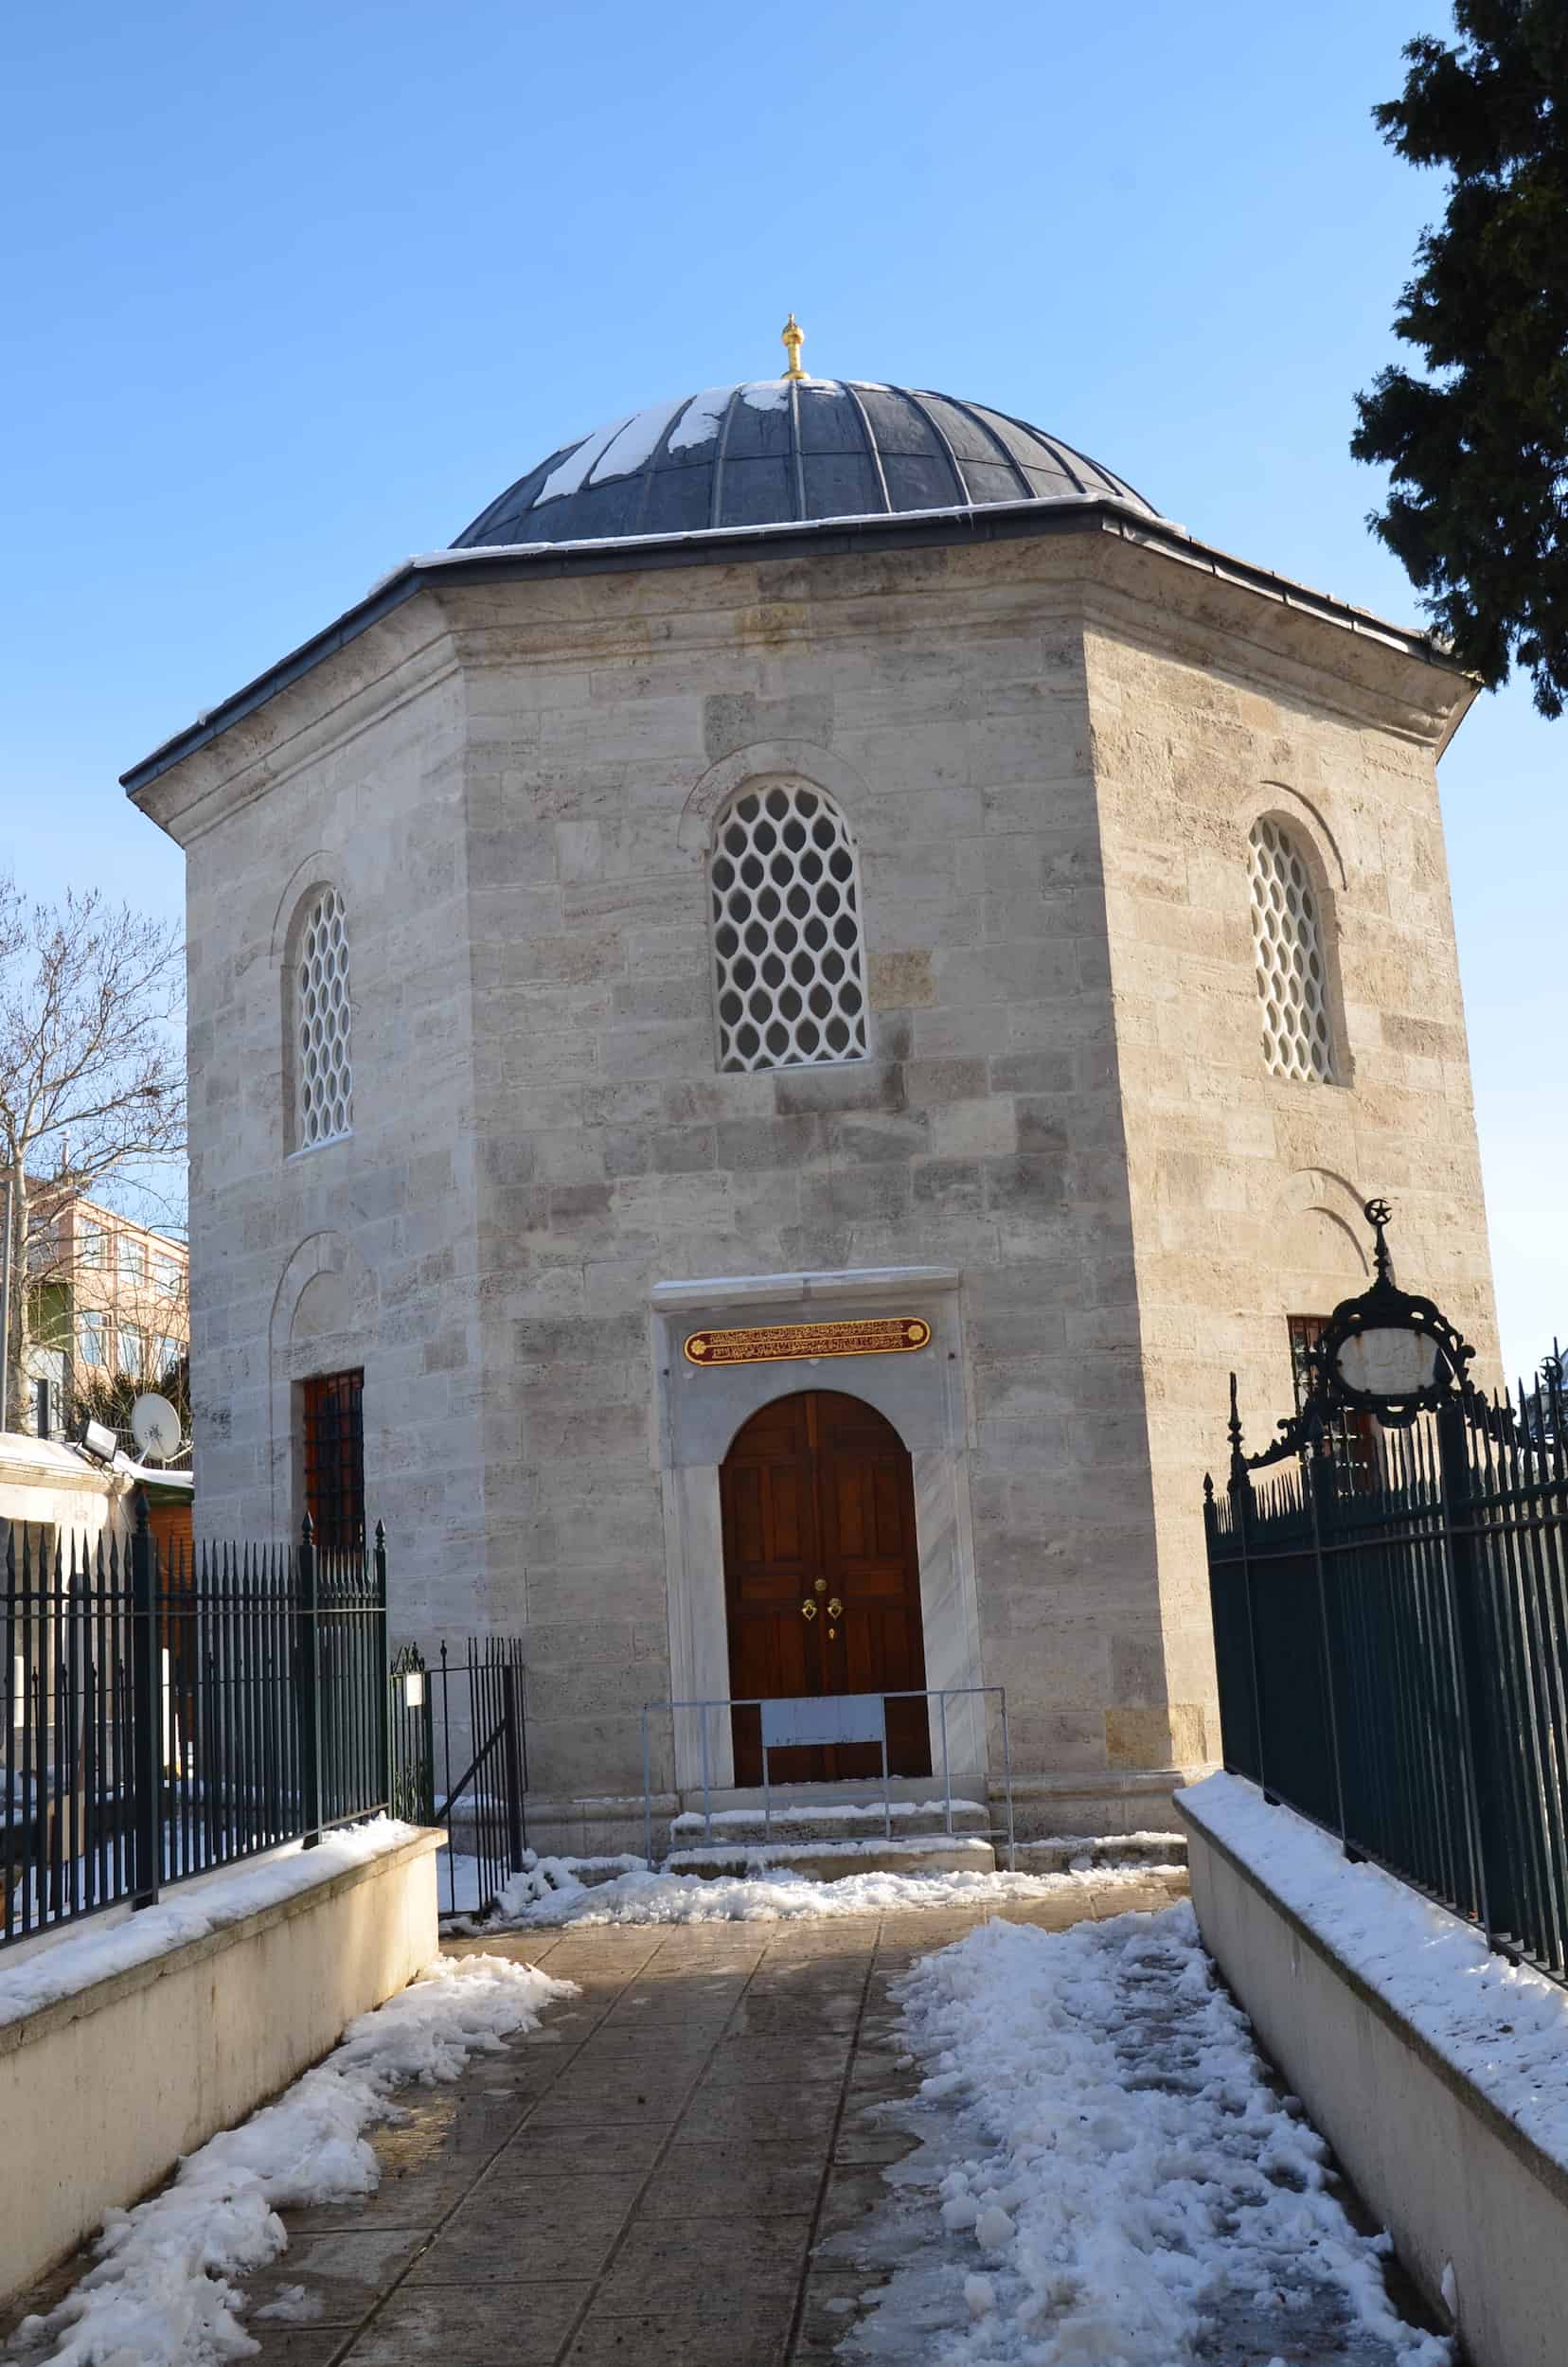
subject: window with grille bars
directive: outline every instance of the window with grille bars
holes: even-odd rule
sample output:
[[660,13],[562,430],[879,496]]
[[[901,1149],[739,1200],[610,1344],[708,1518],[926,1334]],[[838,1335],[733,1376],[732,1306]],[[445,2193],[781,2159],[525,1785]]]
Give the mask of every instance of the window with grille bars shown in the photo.
[[345,905],[337,888],[329,886],[314,891],[298,933],[294,970],[294,1117],[296,1148],[307,1148],[346,1135],[351,1130],[352,1104],[348,944]]
[[849,1059],[866,1054],[867,1040],[864,954],[856,850],[846,822],[829,798],[805,782],[782,782],[741,794],[719,821],[709,869],[720,1069],[746,1071]]
[[[1377,1470],[1377,1428],[1372,1415],[1361,1411],[1346,1411],[1335,1416],[1329,1427],[1337,1455],[1349,1471],[1354,1486],[1366,1487],[1374,1484]],[[1328,1318],[1315,1315],[1292,1315],[1287,1317],[1295,1410],[1302,1412],[1314,1375],[1310,1354],[1318,1345],[1327,1326]]]
[[1325,949],[1318,899],[1306,862],[1289,830],[1274,817],[1261,817],[1251,831],[1250,851],[1253,931],[1265,1059],[1273,1073],[1308,1081],[1334,1081],[1335,1065],[1328,1008]]
[[317,1548],[324,1552],[361,1552],[365,1543],[363,1369],[311,1378],[302,1384],[306,1502]]

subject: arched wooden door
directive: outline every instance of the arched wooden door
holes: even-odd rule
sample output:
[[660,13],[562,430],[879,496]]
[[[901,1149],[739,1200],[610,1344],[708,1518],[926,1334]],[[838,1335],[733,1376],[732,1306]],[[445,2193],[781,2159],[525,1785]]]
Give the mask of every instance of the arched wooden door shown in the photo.
[[[911,1456],[890,1423],[872,1407],[844,1393],[811,1391],[783,1397],[760,1409],[738,1433],[720,1473],[732,1699],[757,1699],[920,1689],[925,1678]],[[881,1753],[869,1745],[771,1753],[771,1771],[780,1782],[855,1778],[879,1774]],[[915,1700],[887,1704],[889,1771],[909,1775],[931,1772],[927,1704]],[[759,1715],[754,1708],[733,1713],[736,1781],[755,1785],[762,1780]]]

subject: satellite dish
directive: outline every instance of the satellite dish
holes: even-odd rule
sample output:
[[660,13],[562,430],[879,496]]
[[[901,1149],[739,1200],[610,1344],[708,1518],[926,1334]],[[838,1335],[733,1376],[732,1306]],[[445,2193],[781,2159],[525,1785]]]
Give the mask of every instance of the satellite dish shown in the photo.
[[166,1463],[178,1451],[182,1442],[182,1425],[175,1408],[163,1397],[155,1393],[144,1393],[136,1397],[131,1411],[131,1428],[143,1459],[154,1459]]

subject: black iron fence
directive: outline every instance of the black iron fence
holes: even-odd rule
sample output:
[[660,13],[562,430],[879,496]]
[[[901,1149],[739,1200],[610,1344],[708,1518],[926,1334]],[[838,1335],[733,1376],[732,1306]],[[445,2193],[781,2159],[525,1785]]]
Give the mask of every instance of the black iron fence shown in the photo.
[[1220,1497],[1205,1482],[1205,1519],[1225,1764],[1340,1837],[1350,1856],[1369,1858],[1475,1923],[1497,1949],[1568,1981],[1568,1453],[1560,1367],[1547,1366],[1541,1388],[1517,1405],[1485,1397],[1464,1381],[1462,1361],[1452,1387],[1432,1381],[1420,1404],[1376,1432],[1371,1456],[1346,1454],[1324,1395],[1319,1418],[1288,1425],[1280,1446],[1246,1458],[1234,1415],[1231,1485]]
[[133,1533],[87,1542],[20,1523],[3,1531],[5,1648],[0,1689],[0,1945],[122,1901],[150,1905],[163,1887],[296,1839],[311,1846],[330,1827],[369,1816],[429,1785],[428,1749],[421,1774],[409,1767],[410,1735],[395,1726],[386,1656],[386,1551],[382,1530],[367,1554],[318,1554],[308,1522],[295,1548],[205,1546],[193,1554],[157,1546],[140,1497]]

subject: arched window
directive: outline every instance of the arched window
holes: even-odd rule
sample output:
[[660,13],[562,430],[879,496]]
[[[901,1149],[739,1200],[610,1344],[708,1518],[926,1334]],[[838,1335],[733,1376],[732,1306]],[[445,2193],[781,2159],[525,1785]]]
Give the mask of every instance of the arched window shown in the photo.
[[1329,1016],[1326,952],[1318,895],[1305,858],[1289,829],[1277,818],[1263,816],[1254,825],[1250,839],[1252,918],[1264,1052],[1268,1067],[1277,1075],[1310,1081],[1335,1081],[1335,1059]]
[[855,845],[843,816],[822,790],[792,780],[743,792],[724,810],[718,823],[709,868],[720,1069],[739,1072],[854,1059],[868,1050],[864,952]]
[[328,884],[311,890],[296,919],[291,977],[294,1147],[302,1150],[347,1134],[352,1129],[352,1101],[348,942],[344,900],[336,888]]

